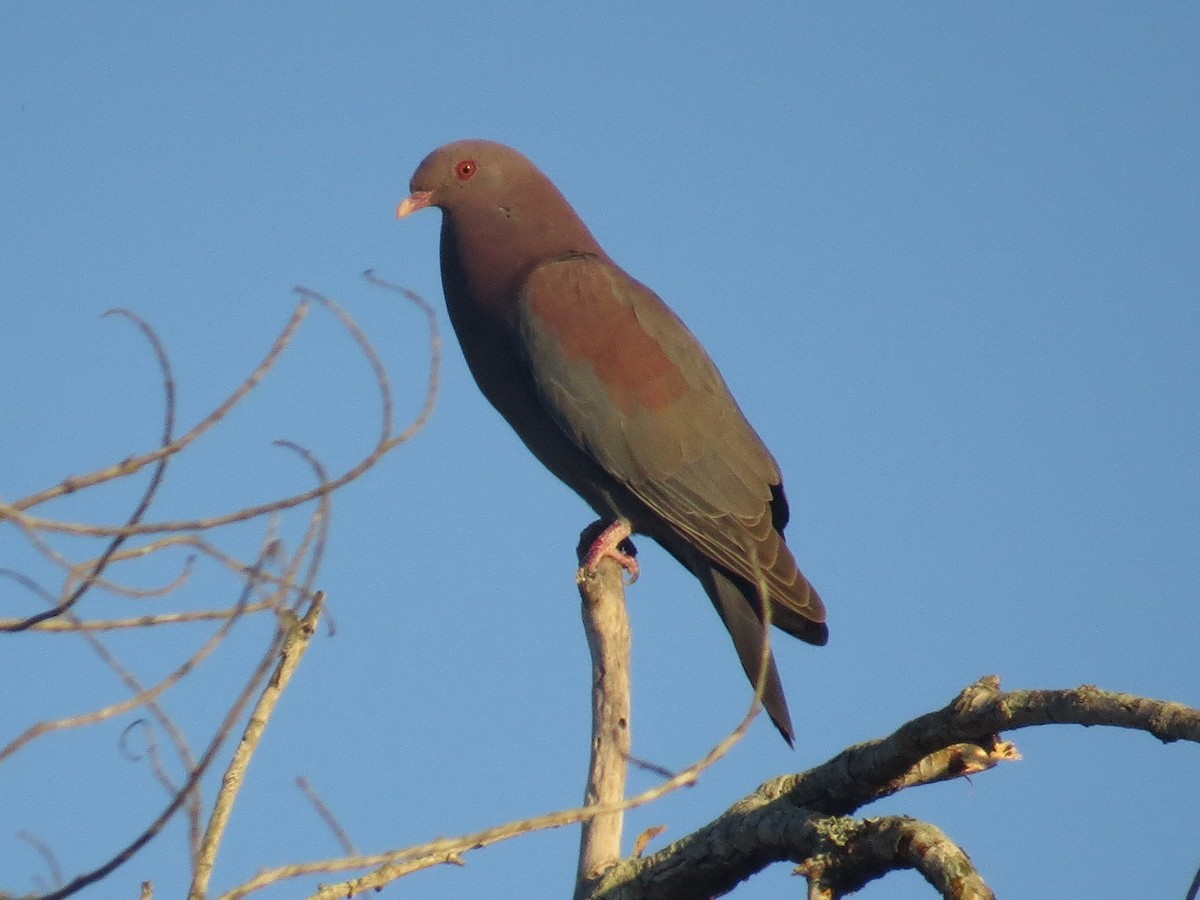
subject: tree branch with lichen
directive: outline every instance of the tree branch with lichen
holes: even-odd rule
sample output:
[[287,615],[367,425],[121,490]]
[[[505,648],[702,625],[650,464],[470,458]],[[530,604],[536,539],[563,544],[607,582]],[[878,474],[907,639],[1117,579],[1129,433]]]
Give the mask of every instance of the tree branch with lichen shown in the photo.
[[[895,841],[892,855],[884,854],[881,820],[847,818],[865,805],[901,790],[982,771],[1019,756],[1012,744],[999,738],[999,732],[1057,724],[1118,727],[1142,731],[1165,742],[1181,740],[1200,744],[1200,711],[1181,704],[1107,691],[1089,686],[1065,690],[1001,691],[999,677],[987,676],[964,690],[947,706],[906,723],[887,737],[853,746],[814,769],[769,780],[708,825],[645,858],[625,860],[605,874],[587,900],[620,900],[637,897],[672,898],[720,895],[773,862],[798,862],[813,887],[834,892],[814,896],[840,896],[890,871],[915,867],[946,897],[990,897],[977,872],[966,881],[966,853],[916,853],[912,839]],[[929,835],[933,826],[906,820],[903,831]],[[964,893],[946,892],[954,885],[979,884]],[[894,837],[901,824],[893,821],[887,828]],[[863,852],[867,838],[873,852]]]

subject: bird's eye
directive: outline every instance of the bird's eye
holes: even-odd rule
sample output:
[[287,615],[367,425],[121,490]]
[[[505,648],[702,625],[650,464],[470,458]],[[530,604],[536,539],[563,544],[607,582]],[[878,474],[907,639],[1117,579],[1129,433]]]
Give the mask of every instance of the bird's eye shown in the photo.
[[460,181],[466,181],[471,179],[477,172],[477,164],[472,160],[468,159],[458,162],[455,168],[455,174]]

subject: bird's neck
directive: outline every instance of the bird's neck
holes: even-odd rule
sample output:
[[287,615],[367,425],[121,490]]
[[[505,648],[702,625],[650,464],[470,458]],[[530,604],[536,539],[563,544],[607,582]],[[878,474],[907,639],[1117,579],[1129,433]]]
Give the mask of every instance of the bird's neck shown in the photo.
[[467,294],[464,298],[473,305],[506,317],[513,311],[524,280],[535,267],[551,259],[572,253],[585,253],[608,259],[597,241],[564,199],[558,196],[519,203],[509,207],[495,206],[448,212],[443,217],[441,244],[443,277],[449,292],[453,280],[455,290]]

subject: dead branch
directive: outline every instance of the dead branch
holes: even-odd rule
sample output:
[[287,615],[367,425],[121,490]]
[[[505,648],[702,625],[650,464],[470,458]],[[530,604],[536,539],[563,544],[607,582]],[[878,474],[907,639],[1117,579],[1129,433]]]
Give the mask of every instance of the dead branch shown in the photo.
[[190,900],[200,900],[207,896],[208,886],[229,818],[244,781],[249,765],[283,693],[307,650],[319,620],[324,598],[319,592],[302,619],[284,612],[278,663],[249,718],[238,746],[222,780],[222,787],[201,843],[199,857],[189,894]]
[[[39,722],[6,739],[0,762],[34,741],[62,729],[84,727],[145,708],[150,718],[139,720],[146,742],[144,752],[125,758],[144,759],[155,781],[168,792],[167,805],[142,832],[102,864],[71,879],[56,873],[50,898],[66,897],[106,877],[152,839],[184,808],[189,823],[193,896],[204,897],[229,813],[243,784],[246,767],[299,655],[297,627],[306,643],[322,604],[315,584],[324,555],[333,493],[364,474],[424,426],[436,404],[441,347],[433,308],[419,296],[367,274],[368,283],[399,293],[426,313],[432,359],[422,407],[416,418],[397,431],[389,376],[378,353],[354,320],[333,299],[302,288],[299,304],[261,362],[232,393],[182,435],[176,436],[176,383],[168,353],[149,323],[127,310],[109,311],[133,321],[152,348],[163,383],[164,408],[161,440],[155,449],[62,481],[15,501],[0,501],[0,527],[11,525],[40,559],[64,576],[57,590],[46,590],[33,576],[13,569],[0,569],[0,574],[20,585],[44,607],[41,612],[0,619],[0,632],[78,633],[129,692],[100,708]],[[276,444],[299,455],[315,475],[315,487],[265,503],[201,517],[157,521],[150,515],[171,462],[214,428],[265,381],[293,340],[314,302],[325,308],[350,335],[369,366],[380,401],[379,435],[371,449],[347,469],[332,478],[312,452],[288,440]],[[172,688],[201,668],[241,621],[270,611],[278,619],[265,652],[196,759],[183,732],[162,704]],[[218,626],[200,645],[148,685],[98,639],[101,632],[210,620]],[[81,607],[119,599],[161,604],[191,584],[197,560],[213,562],[243,583],[237,601],[202,610],[158,609],[134,617],[84,618]],[[74,522],[41,514],[40,509],[61,498],[129,477],[150,468],[149,482],[139,488],[130,512],[115,524]],[[260,698],[226,774],[207,828],[202,828],[201,779],[210,771],[281,650],[286,656]],[[247,562],[219,548],[211,538],[221,527],[258,519],[267,527],[259,558]],[[177,549],[189,551],[180,569],[145,588],[115,576],[117,570]],[[311,502],[313,506],[297,547],[289,554],[277,534],[279,514]],[[151,721],[164,730],[175,750],[175,760],[166,756]],[[99,542],[87,559],[76,558],[81,538]],[[39,853],[53,852],[48,844],[36,844]],[[302,622],[296,618],[307,604],[308,612]],[[58,538],[76,539],[64,546]]]
[[[997,761],[1016,758],[1013,746],[997,739],[998,732],[1050,724],[1103,725],[1141,730],[1165,742],[1183,740],[1200,743],[1200,711],[1179,704],[1111,692],[1088,686],[1070,690],[1000,692],[998,677],[989,676],[968,687],[944,709],[911,720],[888,737],[851,747],[819,766],[802,773],[782,776],[767,782],[708,825],[646,858],[624,860],[602,878],[588,900],[625,900],[629,898],[681,898],[719,895],[772,863],[791,860],[820,872],[832,871],[830,835],[846,832],[847,816],[868,803],[900,790],[979,770],[977,762],[963,767],[961,759]],[[930,874],[939,858],[952,868],[960,865],[953,853],[926,857],[918,868],[937,886]],[[915,857],[897,854],[886,870],[910,867]],[[976,749],[964,755],[963,744]]]
[[[431,369],[423,409],[403,431],[395,432],[392,391],[386,369],[364,333],[334,300],[304,289],[295,312],[259,366],[224,402],[181,437],[174,437],[175,383],[166,351],[148,325],[128,312],[153,347],[164,382],[165,421],[159,448],[6,504],[0,502],[0,525],[10,522],[42,558],[66,574],[58,592],[47,591],[25,574],[1,569],[49,607],[45,612],[0,621],[0,631],[78,632],[128,689],[130,697],[89,713],[39,723],[9,742],[0,761],[45,733],[95,722],[144,706],[172,740],[184,777],[172,776],[152,731],[146,731],[148,765],[170,799],[144,831],[102,864],[66,882],[54,862],[54,890],[40,900],[66,897],[101,880],[129,859],[186,806],[191,830],[192,900],[205,899],[225,829],[255,750],[321,616],[323,594],[314,587],[324,551],[333,493],[367,471],[424,425],[436,401],[440,347],[434,311],[422,298],[367,273],[369,283],[400,293],[420,307],[430,321]],[[1200,712],[1179,704],[1082,687],[1073,690],[1002,692],[994,675],[969,686],[945,708],[911,720],[887,737],[850,747],[819,767],[769,780],[704,827],[649,856],[621,857],[623,813],[693,783],[744,735],[760,706],[762,675],[743,722],[699,760],[676,774],[640,762],[631,753],[628,663],[629,629],[619,567],[606,561],[597,573],[580,573],[579,587],[594,666],[592,762],[584,806],[506,823],[485,830],[371,855],[355,854],[343,834],[346,856],[266,869],[223,896],[231,900],[283,881],[319,874],[371,871],[320,889],[315,898],[352,897],[433,865],[459,864],[474,850],[544,829],[582,823],[576,899],[716,896],[774,862],[798,862],[811,898],[839,898],[896,869],[916,868],[943,897],[982,900],[992,894],[964,851],[934,825],[903,817],[855,818],[862,806],[909,788],[984,771],[1021,755],[1000,732],[1049,724],[1105,725],[1144,731],[1162,740],[1200,742]],[[349,332],[371,367],[381,406],[379,438],[359,461],[333,478],[309,450],[283,440],[280,445],[300,455],[314,473],[317,486],[270,502],[201,518],[146,521],[169,462],[214,426],[265,379],[304,320],[311,302],[323,306]],[[278,615],[269,645],[198,758],[161,702],[169,689],[195,670],[245,616],[269,611]],[[167,676],[147,686],[97,639],[99,631],[216,620],[218,629]],[[204,611],[158,611],[142,616],[85,620],[76,611],[83,598],[105,593],[131,600],[161,600],[188,583],[196,559],[213,561],[244,582],[236,603]],[[35,515],[29,511],[74,492],[131,475],[151,465],[153,477],[121,524],[85,524]],[[203,537],[222,526],[276,515],[312,501],[315,505],[295,553],[284,554],[272,519],[258,559],[243,562]],[[116,579],[117,568],[179,546],[192,552],[179,574],[150,588],[134,588]],[[199,788],[257,694],[257,700],[204,829]],[[662,782],[630,799],[623,796],[629,763],[657,770]],[[59,534],[103,540],[88,559],[72,559],[51,542]],[[44,859],[56,860],[50,845],[29,839]],[[315,801],[319,813],[339,832],[332,812]],[[767,659],[770,603],[761,656]]]
[[947,900],[994,900],[994,893],[989,889],[965,852],[935,825],[901,815],[874,819],[823,819],[817,826],[830,850],[814,855],[797,869],[808,879],[810,900],[843,897],[858,891],[869,882],[896,870],[915,869]]
[[[623,570],[615,560],[606,557],[594,573],[581,567],[578,576],[583,623],[592,660],[592,727],[591,756],[584,802],[585,806],[619,804],[624,798],[629,755],[631,751],[631,695],[630,674],[631,628],[625,604]],[[584,896],[593,881],[621,858],[623,809],[583,821],[575,895]],[[606,525],[598,522],[582,533],[577,555],[582,566],[592,542]]]

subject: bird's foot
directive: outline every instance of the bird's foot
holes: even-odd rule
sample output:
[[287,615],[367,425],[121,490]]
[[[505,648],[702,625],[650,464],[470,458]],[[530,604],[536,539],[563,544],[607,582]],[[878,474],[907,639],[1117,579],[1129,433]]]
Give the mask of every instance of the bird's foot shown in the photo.
[[627,584],[633,584],[639,577],[639,567],[636,557],[636,550],[629,538],[632,532],[628,523],[618,519],[608,526],[593,542],[584,561],[584,569],[594,572],[600,561],[606,557],[613,559],[629,574]]

